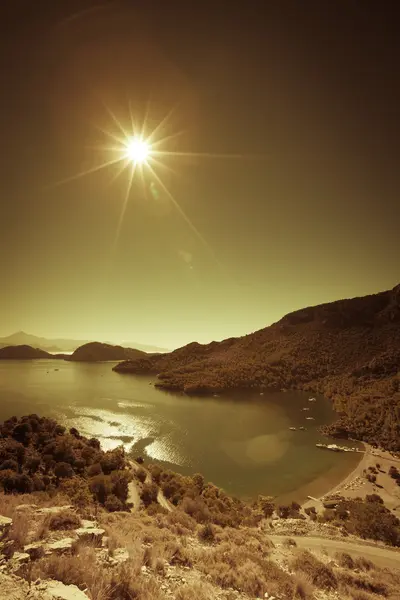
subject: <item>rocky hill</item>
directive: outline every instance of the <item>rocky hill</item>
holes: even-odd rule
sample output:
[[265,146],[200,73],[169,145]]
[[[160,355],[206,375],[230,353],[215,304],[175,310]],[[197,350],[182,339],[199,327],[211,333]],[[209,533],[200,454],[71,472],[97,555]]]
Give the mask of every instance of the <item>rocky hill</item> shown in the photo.
[[300,310],[287,315],[271,326],[246,336],[204,345],[193,343],[168,354],[123,362],[113,369],[121,373],[140,373],[157,374],[159,380],[156,385],[165,389],[180,390],[190,394],[217,392],[237,388],[278,389],[303,389],[321,393],[333,399],[335,408],[341,415],[338,423],[329,429],[329,433],[354,437],[394,450],[400,451],[400,284],[391,290],[359,298],[342,300]]
[[54,358],[58,358],[38,348],[34,348],[28,345],[17,345],[15,346],[6,346],[0,349],[0,359],[31,359]]
[[74,361],[92,362],[99,361],[118,361],[128,359],[135,360],[146,356],[145,352],[139,350],[97,342],[91,342],[81,346],[75,350],[71,356],[67,357],[67,360]]

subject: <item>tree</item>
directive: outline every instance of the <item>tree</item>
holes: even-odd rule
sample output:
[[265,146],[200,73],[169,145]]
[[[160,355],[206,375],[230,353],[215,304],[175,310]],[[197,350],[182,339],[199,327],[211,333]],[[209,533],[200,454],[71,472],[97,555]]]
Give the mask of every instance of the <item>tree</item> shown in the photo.
[[157,501],[158,493],[158,488],[156,484],[152,483],[146,483],[148,484],[144,484],[141,494],[141,498],[145,506],[149,506],[152,503]]
[[70,464],[65,462],[61,462],[56,464],[54,471],[54,473],[58,479],[69,478],[73,476],[74,472]]
[[193,483],[196,486],[200,493],[202,492],[204,488],[205,482],[204,476],[201,474],[197,473],[192,476]]
[[98,475],[91,478],[89,482],[89,487],[94,497],[100,504],[104,505],[106,501],[108,495],[113,494],[113,486],[111,480],[109,476],[102,475]]
[[270,518],[273,514],[275,509],[275,505],[271,496],[264,496],[260,495],[258,498],[258,505],[260,508],[265,518]]

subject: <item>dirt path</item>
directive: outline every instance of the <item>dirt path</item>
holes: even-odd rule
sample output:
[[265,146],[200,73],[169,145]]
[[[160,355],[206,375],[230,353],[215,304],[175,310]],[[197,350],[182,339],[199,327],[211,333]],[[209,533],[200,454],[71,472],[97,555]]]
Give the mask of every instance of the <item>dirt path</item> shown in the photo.
[[[128,485],[128,502],[133,504],[133,511],[138,509],[140,505],[140,495],[138,483],[134,478]],[[163,493],[161,489],[158,489],[157,500],[160,505],[168,511],[171,512],[174,510],[174,506],[170,503]],[[141,468],[146,471],[146,478],[145,483],[152,483],[153,481],[152,477],[150,473],[147,469],[133,461],[130,461],[130,465],[133,471],[137,471]]]
[[320,537],[296,536],[282,536],[268,535],[275,544],[282,544],[285,540],[294,539],[298,547],[320,552],[325,552],[332,557],[338,552],[345,552],[354,557],[363,557],[370,560],[379,567],[388,567],[400,569],[400,550],[381,547],[368,543],[328,539]]

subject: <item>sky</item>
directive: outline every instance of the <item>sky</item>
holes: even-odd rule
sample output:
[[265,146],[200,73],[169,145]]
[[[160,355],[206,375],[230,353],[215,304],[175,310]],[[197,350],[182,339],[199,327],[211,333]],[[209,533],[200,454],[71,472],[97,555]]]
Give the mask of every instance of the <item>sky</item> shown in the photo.
[[[400,46],[395,2],[362,0],[308,1],[201,2],[109,0],[58,0],[54,3],[16,0],[2,7],[0,39],[0,336],[22,329],[38,336],[137,342],[174,348],[195,340],[202,343],[247,334],[270,324],[297,308],[390,289],[400,282],[399,133],[400,80],[397,58]],[[117,157],[115,136],[132,133],[131,116],[136,128],[146,123],[146,135],[157,128],[154,137],[164,155],[140,176],[138,169],[127,195],[130,167],[117,176],[123,161],[95,171],[100,165]]]

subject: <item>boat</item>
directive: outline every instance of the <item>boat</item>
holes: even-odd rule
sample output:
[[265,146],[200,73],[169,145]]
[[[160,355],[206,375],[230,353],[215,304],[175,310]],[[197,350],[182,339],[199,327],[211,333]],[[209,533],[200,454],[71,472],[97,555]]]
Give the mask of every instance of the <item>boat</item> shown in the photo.
[[305,429],[305,427],[301,426],[300,425],[299,430],[300,430],[304,431]]
[[348,447],[344,446],[339,446],[335,444],[326,444],[318,443],[317,442],[316,447],[329,450],[336,452],[352,452],[352,449]]
[[313,398],[309,398],[308,401],[311,402],[316,402],[316,398],[312,397]]
[[290,427],[289,429],[293,431],[296,431],[296,427]]
[[303,410],[304,411],[308,411],[311,409],[308,407],[303,407],[302,411]]
[[315,420],[314,417],[306,417],[306,420]]

